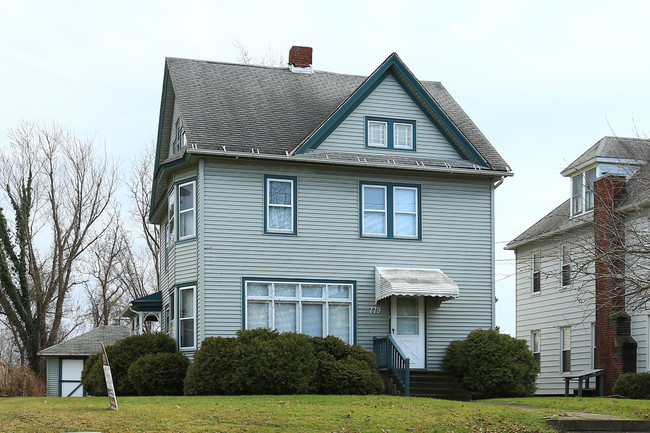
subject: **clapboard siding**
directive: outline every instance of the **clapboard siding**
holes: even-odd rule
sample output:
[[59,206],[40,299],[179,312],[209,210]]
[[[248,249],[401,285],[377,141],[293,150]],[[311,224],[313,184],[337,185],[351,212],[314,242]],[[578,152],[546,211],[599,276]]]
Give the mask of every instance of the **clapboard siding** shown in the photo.
[[648,349],[648,343],[650,328],[650,315],[648,315],[647,311],[632,316],[631,329],[632,336],[634,337],[638,344],[637,349],[637,372],[646,372],[650,371],[648,364],[649,360]]
[[[361,152],[375,154],[398,156],[417,156],[440,159],[458,160],[462,159],[459,155],[406,93],[390,74],[314,151],[319,152]],[[400,150],[387,150],[365,147],[365,116],[372,116],[416,121],[416,152]]]
[[[202,221],[198,232],[202,233],[204,280],[202,321],[206,336],[233,336],[242,326],[242,277],[347,280],[356,282],[357,343],[371,350],[373,337],[386,335],[389,327],[387,299],[380,302],[381,314],[370,314],[370,307],[374,305],[374,266],[387,266],[439,268],[460,286],[460,298],[427,310],[428,367],[438,369],[447,344],[453,340],[463,338],[474,328],[492,328],[492,185],[489,179],[454,176],[440,177],[395,171],[349,170],[279,162],[262,165],[243,160],[205,159],[204,185],[198,187],[205,195]],[[422,211],[422,241],[374,239],[359,238],[359,181],[378,181],[421,185]],[[288,175],[297,177],[297,236],[264,234],[263,206],[264,175]]]
[[46,373],[47,381],[46,390],[47,388],[46,395],[49,396],[59,396],[59,380],[60,376],[59,361],[59,357],[46,357],[46,366],[47,371]]

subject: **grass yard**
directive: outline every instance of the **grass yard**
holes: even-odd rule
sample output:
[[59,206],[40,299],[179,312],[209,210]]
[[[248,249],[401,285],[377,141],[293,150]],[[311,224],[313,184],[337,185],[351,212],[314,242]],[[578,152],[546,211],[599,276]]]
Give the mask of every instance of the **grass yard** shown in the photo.
[[544,397],[533,397],[531,398],[496,399],[491,401],[498,401],[514,403],[546,408],[550,409],[554,412],[563,411],[570,411],[594,413],[608,414],[630,419],[650,420],[650,400],[643,400],[621,399],[608,398]]
[[453,432],[553,432],[540,418],[539,412],[474,403],[385,396],[307,396],[176,397],[118,397],[119,412],[108,410],[108,399],[96,397],[79,398],[0,398],[0,432],[67,432],[71,431],[134,432]]

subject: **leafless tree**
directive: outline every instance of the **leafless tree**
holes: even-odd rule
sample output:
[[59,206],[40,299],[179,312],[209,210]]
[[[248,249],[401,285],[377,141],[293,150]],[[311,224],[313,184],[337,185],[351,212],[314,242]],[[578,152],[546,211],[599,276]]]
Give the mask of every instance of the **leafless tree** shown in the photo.
[[272,67],[281,67],[286,66],[283,55],[274,51],[269,45],[264,53],[257,58],[250,55],[247,47],[239,40],[236,40],[232,43],[236,51],[236,62],[248,65],[258,65]]
[[[42,374],[42,367],[37,355],[38,351],[62,340],[76,326],[74,322],[66,322],[66,308],[71,307],[69,293],[79,282],[79,265],[81,256],[93,245],[106,229],[106,222],[102,219],[110,205],[116,186],[116,170],[98,151],[93,139],[80,139],[58,124],[45,125],[23,122],[9,131],[9,145],[2,154],[0,174],[10,212],[0,211],[0,308],[5,319],[16,332],[27,363],[38,374]],[[14,229],[10,228],[7,217],[8,213],[14,219]]]

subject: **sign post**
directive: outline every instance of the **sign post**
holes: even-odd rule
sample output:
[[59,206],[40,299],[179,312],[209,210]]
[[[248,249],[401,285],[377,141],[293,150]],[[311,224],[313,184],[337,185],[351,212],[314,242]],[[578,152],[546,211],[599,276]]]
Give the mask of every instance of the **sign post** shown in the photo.
[[103,342],[101,342],[102,352],[103,368],[105,377],[107,392],[109,398],[110,408],[117,411],[118,407],[116,396],[113,384],[112,376],[109,363],[107,354]]

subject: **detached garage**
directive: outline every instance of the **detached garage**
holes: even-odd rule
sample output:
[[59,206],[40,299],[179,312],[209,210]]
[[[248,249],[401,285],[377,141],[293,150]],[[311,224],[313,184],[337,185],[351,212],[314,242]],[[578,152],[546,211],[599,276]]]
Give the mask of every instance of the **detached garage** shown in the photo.
[[81,375],[85,362],[90,355],[101,352],[102,341],[106,347],[130,335],[129,329],[121,326],[110,326],[102,325],[86,333],[40,351],[39,355],[45,357],[47,364],[46,370],[47,382],[47,396],[77,397],[85,396],[85,392],[81,383]]

